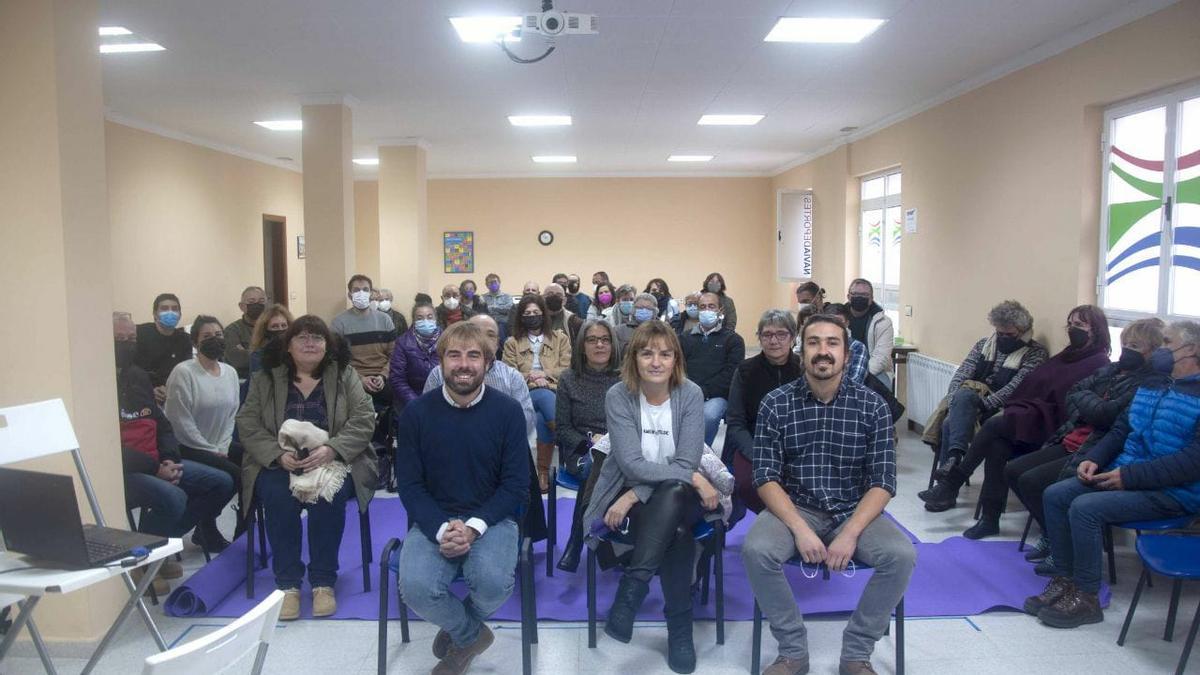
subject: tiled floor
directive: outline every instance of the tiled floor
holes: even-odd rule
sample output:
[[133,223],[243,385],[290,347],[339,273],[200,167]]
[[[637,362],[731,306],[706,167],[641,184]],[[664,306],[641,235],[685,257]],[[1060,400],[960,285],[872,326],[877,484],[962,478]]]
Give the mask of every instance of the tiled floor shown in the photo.
[[[1200,597],[1197,586],[1185,587],[1173,643],[1161,640],[1170,586],[1163,581],[1144,593],[1126,647],[1114,644],[1139,571],[1134,553],[1125,546],[1117,550],[1120,581],[1113,589],[1113,600],[1103,623],[1065,632],[1043,627],[1030,617],[1015,612],[993,612],[981,616],[911,619],[906,622],[907,671],[912,674],[1083,675],[1172,673]],[[669,673],[664,661],[665,629],[661,623],[638,624],[632,644],[623,645],[601,636],[596,650],[586,648],[586,624],[543,622],[539,631],[540,642],[534,649],[535,673],[641,674]],[[354,621],[301,621],[279,625],[264,671],[270,673],[336,673],[344,675],[376,673],[375,623]],[[900,493],[888,509],[923,541],[934,541],[960,534],[970,523],[977,487],[965,489],[962,508],[943,514],[927,514],[914,494],[926,485],[930,454],[914,435],[903,433],[900,442]],[[750,662],[750,622],[728,623],[725,646],[716,646],[714,624],[698,623],[695,636],[701,673],[746,673]],[[401,645],[397,625],[392,628],[388,673],[428,673],[435,661],[429,650],[435,630],[422,622],[414,622],[412,643]],[[95,672],[121,674],[140,672],[142,659],[153,651],[153,644],[136,618],[129,623]],[[520,666],[519,625],[512,623],[493,624],[497,643],[475,662],[470,672],[516,674]],[[809,621],[812,673],[836,673],[843,619]],[[163,616],[159,607],[150,607],[168,643],[194,638],[225,624],[228,620],[186,620]],[[28,645],[19,645],[0,666],[3,675],[43,672]],[[60,673],[78,674],[85,662],[67,646],[52,646]],[[873,662],[881,673],[894,673],[894,649],[891,637],[882,639]],[[1002,524],[1004,538],[1018,539],[1026,514],[1015,502]],[[775,657],[774,640],[767,634],[764,638],[764,665]],[[190,571],[203,563],[198,551],[189,548],[185,562]],[[229,672],[247,672],[251,662],[248,657]],[[1188,673],[1200,673],[1199,653],[1192,659]]]

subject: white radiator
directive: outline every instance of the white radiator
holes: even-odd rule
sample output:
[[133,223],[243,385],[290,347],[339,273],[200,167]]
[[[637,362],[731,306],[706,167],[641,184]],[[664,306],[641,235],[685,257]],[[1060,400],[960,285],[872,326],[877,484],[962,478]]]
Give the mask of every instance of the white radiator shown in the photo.
[[923,426],[946,394],[957,365],[917,353],[908,354],[906,368],[907,394],[906,406],[908,419],[915,424]]

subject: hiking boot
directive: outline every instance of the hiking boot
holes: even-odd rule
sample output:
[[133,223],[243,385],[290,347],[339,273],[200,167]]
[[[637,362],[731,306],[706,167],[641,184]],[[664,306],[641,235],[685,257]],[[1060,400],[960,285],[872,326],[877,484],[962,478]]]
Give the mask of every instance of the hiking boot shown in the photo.
[[1057,567],[1052,555],[1048,555],[1044,560],[1036,565],[1034,571],[1038,576],[1049,577],[1054,577],[1057,573]]
[[955,466],[946,478],[940,480],[929,490],[924,499],[926,510],[932,512],[942,512],[955,507],[958,494],[968,477]]
[[1050,627],[1068,629],[1087,624],[1103,622],[1103,611],[1100,606],[1098,594],[1085,592],[1073,587],[1065,593],[1051,605],[1042,609],[1038,614],[1038,619],[1044,624]]
[[1048,584],[1041,594],[1027,598],[1024,603],[1023,608],[1026,613],[1036,617],[1041,610],[1053,604],[1067,592],[1074,589],[1073,581],[1069,577],[1055,576]]
[[762,671],[762,675],[807,675],[810,667],[808,658],[800,659],[793,659],[780,655],[776,659],[771,665]]
[[280,621],[291,621],[299,618],[300,610],[300,589],[286,589],[279,617]]
[[481,625],[477,638],[469,645],[461,647],[451,644],[447,653],[432,670],[432,675],[459,675],[467,670],[472,660],[491,646],[494,640],[493,634],[485,625]]
[[944,481],[950,476],[952,471],[960,465],[965,453],[958,450],[949,450],[947,459],[940,464],[934,472],[934,478],[939,481]]
[[637,612],[640,608],[649,590],[647,582],[637,580],[625,575],[621,579],[606,621],[604,630],[607,635],[620,642],[627,643],[631,640],[634,620]]
[[434,656],[440,660],[446,656],[452,643],[449,633],[440,628],[434,639],[432,646],[432,652]]
[[839,665],[839,675],[877,675],[869,661],[842,661]]
[[1048,537],[1042,536],[1036,543],[1033,548],[1025,553],[1024,558],[1030,562],[1039,562],[1046,559],[1050,554],[1050,543]]
[[313,606],[313,617],[324,617],[333,615],[337,609],[337,605],[333,587],[321,586],[312,588]]

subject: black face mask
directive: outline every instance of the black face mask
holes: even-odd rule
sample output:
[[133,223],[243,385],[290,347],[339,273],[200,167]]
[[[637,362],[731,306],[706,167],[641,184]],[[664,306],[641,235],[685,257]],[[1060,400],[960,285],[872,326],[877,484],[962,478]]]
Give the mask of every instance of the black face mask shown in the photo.
[[567,290],[572,294],[578,293],[581,285],[577,282],[570,282],[567,286]]
[[1138,351],[1127,347],[1122,349],[1118,364],[1119,368],[1131,371],[1140,369],[1145,365],[1146,359],[1144,355]]
[[1083,329],[1076,327],[1072,327],[1068,329],[1068,334],[1071,347],[1076,349],[1084,347],[1089,342],[1090,334]]
[[214,360],[218,360],[223,356],[225,349],[225,339],[216,337],[210,337],[201,341],[198,347],[198,351],[207,358]]
[[1010,354],[1025,346],[1025,342],[1018,337],[997,335],[996,344],[998,352],[1002,354]]
[[857,312],[862,312],[866,310],[870,307],[871,302],[870,298],[859,296],[850,297],[850,301],[849,303],[852,309]]
[[246,305],[245,316],[252,322],[256,321],[261,316],[265,309],[265,304],[261,303],[252,303]]
[[538,330],[542,328],[544,319],[543,315],[523,315],[521,318],[522,324],[526,330]]
[[118,369],[124,369],[134,364],[137,349],[136,342],[126,341],[115,341],[115,361]]
[[548,309],[552,312],[558,312],[563,308],[564,299],[557,296],[548,296],[545,300]]
[[266,336],[268,340],[277,340],[286,333],[286,329],[281,330],[269,330],[265,331]]

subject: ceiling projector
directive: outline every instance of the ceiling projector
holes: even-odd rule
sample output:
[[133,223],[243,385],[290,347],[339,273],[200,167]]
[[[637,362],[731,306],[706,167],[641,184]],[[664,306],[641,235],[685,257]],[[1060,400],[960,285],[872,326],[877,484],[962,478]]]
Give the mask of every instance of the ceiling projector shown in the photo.
[[553,38],[565,35],[593,35],[598,34],[598,22],[597,15],[568,12],[561,12],[551,8],[537,14],[530,14],[524,15],[520,30],[522,36],[528,33]]

